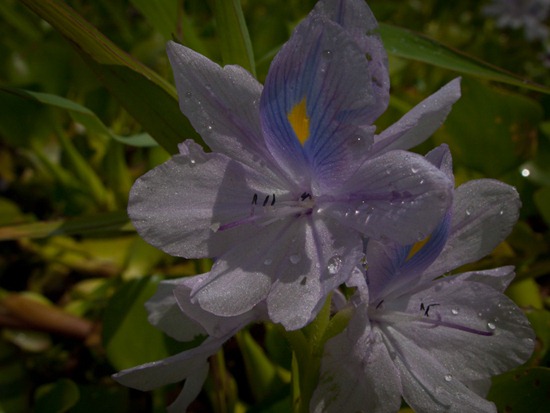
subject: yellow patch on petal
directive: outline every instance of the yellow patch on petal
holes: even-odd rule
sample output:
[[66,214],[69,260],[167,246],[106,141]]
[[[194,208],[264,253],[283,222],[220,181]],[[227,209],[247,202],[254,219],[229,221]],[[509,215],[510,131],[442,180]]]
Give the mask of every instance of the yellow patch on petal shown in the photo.
[[429,236],[424,239],[413,244],[406,259],[407,260],[411,259],[417,252],[421,250],[426,243],[427,243],[430,238],[430,236]]
[[310,132],[309,127],[309,119],[307,115],[306,98],[304,97],[301,101],[294,106],[288,114],[287,118],[295,133],[298,139],[303,146],[309,137]]

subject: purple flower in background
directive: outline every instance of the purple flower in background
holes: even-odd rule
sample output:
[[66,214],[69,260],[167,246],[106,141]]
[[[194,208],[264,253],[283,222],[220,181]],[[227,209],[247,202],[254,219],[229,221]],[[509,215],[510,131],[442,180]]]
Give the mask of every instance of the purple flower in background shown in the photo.
[[422,157],[405,150],[425,140],[443,121],[460,94],[458,78],[414,108],[398,122],[377,136],[373,123],[386,109],[390,97],[386,55],[376,30],[378,24],[363,0],[321,0],[294,32],[272,63],[263,88],[249,73],[237,66],[221,67],[194,51],[171,42],[168,48],[182,110],[213,152],[206,153],[195,143],[188,141],[180,145],[180,154],[141,177],[132,188],[128,211],[134,225],[144,239],[170,254],[189,258],[216,257],[213,269],[190,292],[191,300],[216,315],[231,317],[246,313],[260,302],[265,302],[270,320],[291,329],[300,328],[313,319],[328,293],[347,279],[363,256],[363,238],[388,239],[405,244],[414,242],[432,231],[451,202],[452,183],[442,172]]
[[549,31],[549,27],[543,23],[550,17],[550,0],[493,0],[492,3],[483,8],[483,14],[496,18],[496,25],[501,28],[524,29],[526,39],[530,41],[538,40],[543,41],[548,40]]
[[148,391],[161,386],[185,380],[181,393],[168,408],[169,412],[180,413],[185,412],[188,406],[199,394],[209,371],[208,358],[216,353],[228,339],[249,323],[265,319],[265,306],[259,305],[250,311],[235,317],[219,317],[203,310],[195,304],[191,304],[190,295],[191,290],[209,274],[202,274],[192,277],[188,277],[174,281],[162,281],[156,293],[146,304],[150,323],[175,339],[184,342],[193,340],[197,336],[203,335],[207,338],[198,346],[162,360],[149,363],[121,371],[112,377],[121,384],[144,391]]
[[[484,399],[490,387],[490,377],[522,364],[528,359],[534,347],[534,335],[522,311],[502,293],[514,276],[513,267],[508,267],[443,276],[463,264],[475,261],[487,254],[507,236],[518,217],[519,199],[514,188],[494,180],[483,179],[466,183],[456,189],[452,207],[424,244],[404,247],[392,242],[369,241],[367,247],[368,268],[366,274],[358,271],[352,279],[359,292],[354,299],[354,313],[345,331],[328,341],[325,347],[319,385],[312,399],[312,412],[363,412],[367,413],[398,412],[402,397],[416,412],[497,412],[494,404]],[[439,147],[426,157],[452,177],[450,156],[446,147]]]

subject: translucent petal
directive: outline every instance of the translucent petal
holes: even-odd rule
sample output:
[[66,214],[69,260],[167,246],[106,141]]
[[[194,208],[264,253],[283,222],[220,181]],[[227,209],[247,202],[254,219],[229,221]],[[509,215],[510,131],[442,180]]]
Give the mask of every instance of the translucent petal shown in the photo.
[[[384,302],[385,309],[406,305],[406,313],[419,315],[419,321],[404,321],[393,325],[392,330],[398,330],[401,335],[402,346],[410,346],[410,342],[414,342],[433,358],[446,367],[447,373],[457,380],[476,381],[506,371],[525,362],[532,353],[534,345],[534,334],[524,314],[511,300],[491,286],[473,281],[474,277],[471,273],[438,279],[410,296],[404,296],[402,302]],[[432,307],[427,311],[423,310],[429,305]]]
[[217,315],[228,317],[238,315],[250,310],[263,300],[267,300],[269,315],[271,321],[281,323],[288,329],[300,328],[313,318],[328,292],[344,281],[349,275],[362,254],[362,245],[359,234],[352,234],[326,222],[318,221],[308,216],[299,218],[292,217],[261,229],[255,237],[250,238],[220,257],[212,268],[209,279],[192,292],[192,298],[197,300],[202,308]]
[[221,338],[208,338],[199,346],[159,361],[148,363],[116,373],[113,377],[116,381],[126,386],[134,388],[139,390],[146,391],[168,384],[179,382],[201,370],[206,363],[208,358],[216,352],[229,337]]
[[438,224],[452,201],[452,182],[436,167],[419,155],[402,151],[391,151],[373,159],[367,160],[350,180],[342,184],[340,188],[327,203],[318,205],[328,215],[332,216],[344,224],[374,239],[386,238],[407,245],[425,238]]
[[379,331],[371,331],[365,307],[358,308],[346,330],[342,333],[329,340],[325,346],[322,362],[319,383],[312,397],[311,405],[313,413],[369,412],[367,413],[393,413],[397,411],[401,403],[401,384],[399,380],[399,374],[390,357],[383,343]]
[[450,234],[445,247],[437,259],[426,272],[425,277],[438,276],[467,263],[473,262],[487,255],[501,242],[509,235],[519,216],[520,201],[516,189],[496,180],[483,179],[466,182],[455,190]]
[[274,183],[258,172],[221,154],[203,152],[201,147],[188,140],[185,147],[188,152],[173,157],[168,161],[150,171],[137,180],[130,193],[128,212],[133,223],[139,233],[146,241],[172,255],[192,258],[221,255],[231,245],[239,242],[240,238],[250,236],[247,226],[241,226],[238,231],[216,231],[221,224],[235,221],[249,215],[251,210],[251,200],[255,194],[283,193]]
[[292,246],[293,241],[289,240],[288,258],[283,260],[277,268],[278,278],[274,283],[267,300],[269,314],[272,321],[281,323],[286,329],[293,330],[303,327],[313,319],[324,302],[329,292],[336,288],[348,278],[363,255],[361,238],[358,233],[351,232],[345,228],[341,228],[337,223],[314,218],[308,218],[301,229],[305,234],[302,242],[298,244],[299,248]]
[[149,314],[148,321],[153,325],[175,339],[183,342],[192,340],[198,335],[207,333],[204,328],[187,315],[182,312],[176,301],[174,294],[174,289],[185,282],[191,279],[197,279],[197,277],[188,277],[183,279],[162,281],[159,285],[155,294],[149,299],[145,305]]
[[173,70],[181,109],[204,140],[214,152],[222,153],[253,168],[264,167],[266,174],[271,174],[273,178],[277,176],[278,166],[273,160],[265,144],[259,118],[259,104],[262,86],[250,73],[238,66],[227,66],[223,68],[196,52],[173,42],[168,42],[167,51]]
[[409,149],[421,143],[429,137],[436,130],[441,126],[450,111],[452,106],[460,97],[460,78],[457,78],[447,84],[438,91],[421,102],[408,112],[397,122],[375,137],[375,142],[373,146],[373,152],[380,153],[395,149]]
[[370,116],[365,120],[370,123],[377,119],[386,109],[389,101],[389,90],[390,86],[387,56],[382,42],[377,32],[378,23],[364,0],[321,0],[316,5],[314,11],[320,14],[341,26],[345,31],[356,43],[362,52],[367,55],[369,63],[369,73],[371,77],[373,95],[376,102],[370,110]]
[[[292,174],[302,177],[306,183],[311,171],[320,188],[333,186],[352,173],[358,166],[356,158],[361,158],[357,151],[366,154],[372,141],[373,130],[370,126],[375,118],[373,111],[379,112],[378,99],[373,88],[373,82],[368,60],[356,41],[343,27],[318,13],[311,13],[296,29],[290,40],[286,43],[274,59],[267,77],[261,101],[261,117],[267,144],[276,159]],[[299,112],[303,122],[299,123],[294,115]],[[359,145],[357,140],[364,140]]]

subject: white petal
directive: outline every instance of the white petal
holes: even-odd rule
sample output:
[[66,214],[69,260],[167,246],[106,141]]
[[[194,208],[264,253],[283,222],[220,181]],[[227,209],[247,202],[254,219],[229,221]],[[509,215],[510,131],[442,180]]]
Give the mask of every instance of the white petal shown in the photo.
[[[174,294],[174,289],[184,281],[189,281],[186,279],[179,279],[177,280],[167,280],[160,283],[156,292],[145,304],[149,314],[148,321],[153,325],[175,339],[183,342],[190,341],[198,335],[207,333],[204,328],[184,313],[179,307]],[[196,279],[198,277],[188,277]]]
[[393,363],[378,331],[370,329],[366,308],[363,306],[358,308],[346,330],[328,341],[325,346],[322,362],[319,384],[312,398],[311,405],[313,413],[365,412],[370,413],[392,413],[397,411],[401,403],[401,385],[399,379],[399,373]]
[[460,98],[460,77],[450,82],[439,90],[421,102],[406,114],[397,122],[384,131],[379,135],[375,137],[375,143],[372,151],[381,153],[396,149],[409,149],[421,143],[429,137],[441,126],[451,109],[452,105]]
[[501,242],[508,236],[517,220],[519,215],[520,200],[515,188],[495,180],[482,179],[468,182],[455,189],[450,233],[446,245],[439,256],[426,272],[426,276],[437,276],[456,268],[463,264],[474,262],[488,254]]
[[139,233],[146,241],[172,255],[193,258],[219,255],[225,251],[242,237],[250,236],[246,225],[241,226],[238,231],[216,231],[221,224],[233,222],[249,215],[254,194],[265,194],[280,193],[275,184],[257,172],[220,154],[204,153],[201,147],[188,140],[182,148],[184,152],[150,171],[137,180],[130,193],[128,213]]

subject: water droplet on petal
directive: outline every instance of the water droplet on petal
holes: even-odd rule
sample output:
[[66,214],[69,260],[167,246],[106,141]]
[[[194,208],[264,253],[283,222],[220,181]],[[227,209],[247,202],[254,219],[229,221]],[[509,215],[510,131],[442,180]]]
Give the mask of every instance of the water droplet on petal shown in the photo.
[[329,273],[333,275],[338,273],[342,265],[342,259],[340,256],[336,255],[329,259],[327,266],[327,269]]
[[193,166],[196,164],[196,161],[193,159],[190,159],[190,163],[192,167]]
[[413,174],[417,173],[419,169],[414,167],[411,167],[411,171]]
[[192,92],[186,92],[185,94],[186,98],[191,98],[193,96]]
[[446,382],[448,382],[452,381],[452,377],[453,378],[451,374],[446,374],[444,378]]
[[465,212],[466,214],[466,216],[470,216],[471,215],[471,211],[467,209]]
[[491,322],[489,322],[488,321],[487,326],[490,330],[495,330],[496,328],[495,324]]
[[328,60],[332,59],[333,56],[332,51],[327,49],[322,52],[323,59],[324,58]]
[[298,254],[294,254],[290,256],[289,259],[292,264],[298,264],[301,260],[301,256]]
[[504,214],[504,210],[500,210],[499,213],[499,215],[503,215]]
[[458,309],[453,308],[451,311],[452,314],[454,315],[458,315],[459,311]]
[[265,259],[263,263],[264,263],[264,265],[268,266],[272,264],[273,260],[270,258],[266,258],[268,259]]

